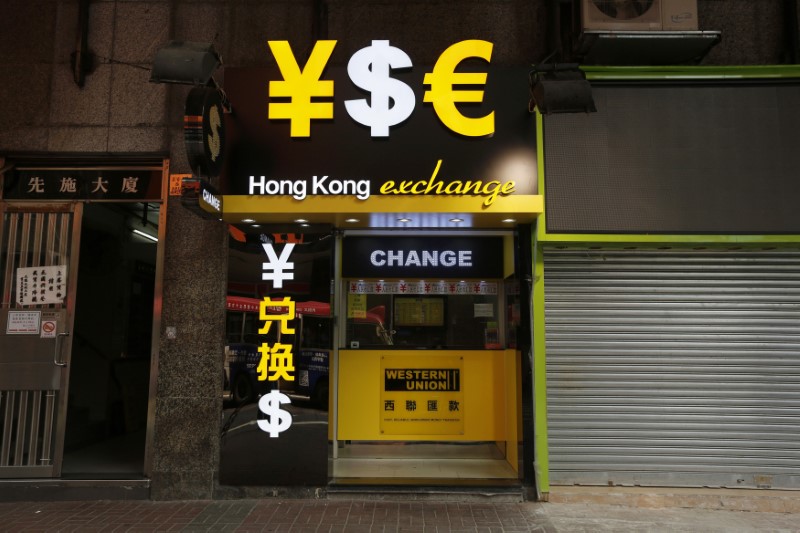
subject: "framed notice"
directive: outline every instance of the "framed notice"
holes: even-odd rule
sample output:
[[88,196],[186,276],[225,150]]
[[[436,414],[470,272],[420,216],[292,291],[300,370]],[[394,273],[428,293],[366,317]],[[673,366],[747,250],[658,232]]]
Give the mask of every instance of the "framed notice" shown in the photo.
[[349,294],[347,298],[348,305],[347,308],[347,318],[366,318],[367,307],[366,294]]
[[408,326],[444,326],[444,299],[441,297],[430,297],[410,298],[396,297],[394,303],[394,324],[401,327]]
[[6,334],[27,335],[38,334],[41,318],[41,311],[19,311],[9,310],[6,328]]
[[67,265],[62,265],[49,266],[29,267],[18,268],[16,274],[17,289],[16,294],[17,303],[21,305],[42,305],[63,303],[66,294],[67,276]]

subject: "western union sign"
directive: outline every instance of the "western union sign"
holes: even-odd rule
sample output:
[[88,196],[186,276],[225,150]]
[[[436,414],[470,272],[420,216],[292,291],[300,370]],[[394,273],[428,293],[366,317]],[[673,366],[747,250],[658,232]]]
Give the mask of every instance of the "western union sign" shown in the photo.
[[383,435],[427,436],[438,435],[464,435],[464,393],[462,385],[463,357],[428,353],[424,355],[381,355],[381,368],[383,383],[380,401],[380,428]]
[[460,391],[460,369],[385,369],[385,391]]

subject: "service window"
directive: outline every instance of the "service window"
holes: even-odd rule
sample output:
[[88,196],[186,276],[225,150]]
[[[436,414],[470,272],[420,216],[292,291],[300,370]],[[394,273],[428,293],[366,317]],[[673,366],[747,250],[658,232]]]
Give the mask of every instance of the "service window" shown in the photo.
[[[366,282],[361,281],[347,283],[352,288],[348,298],[345,346],[349,348],[368,349],[389,345],[402,349],[502,349],[500,334],[501,305],[496,283],[481,281],[438,282],[434,283],[422,281],[420,289],[417,283],[399,282]],[[429,292],[437,291],[445,294],[424,294],[425,290]],[[407,294],[418,290],[422,294]],[[353,290],[363,291],[354,295]]]

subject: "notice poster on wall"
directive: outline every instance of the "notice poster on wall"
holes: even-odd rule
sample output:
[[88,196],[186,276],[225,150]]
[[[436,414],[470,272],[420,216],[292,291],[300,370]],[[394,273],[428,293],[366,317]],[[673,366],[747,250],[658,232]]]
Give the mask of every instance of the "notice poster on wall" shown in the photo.
[[397,356],[385,355],[381,357],[381,369],[382,375],[380,432],[384,435],[462,435],[464,431],[464,393],[462,385],[463,358],[459,356],[410,356],[406,354]]
[[366,318],[367,308],[367,304],[366,295],[362,294],[348,294],[347,301],[348,302],[347,309],[347,318]]
[[6,334],[13,335],[35,334],[39,332],[39,327],[41,319],[41,311],[23,311],[9,310],[6,328]]
[[55,266],[43,266],[18,268],[16,274],[16,302],[21,305],[42,305],[63,303],[66,294],[67,280],[67,265],[57,265]]

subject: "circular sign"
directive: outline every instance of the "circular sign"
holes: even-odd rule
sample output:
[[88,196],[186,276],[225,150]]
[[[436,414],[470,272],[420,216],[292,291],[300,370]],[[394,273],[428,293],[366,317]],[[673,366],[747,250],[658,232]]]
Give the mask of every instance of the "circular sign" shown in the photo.
[[205,87],[194,87],[189,93],[186,101],[184,121],[184,139],[188,160],[194,174],[198,176],[210,178],[218,176],[222,168],[225,142],[224,108],[222,96],[219,90]]
[[51,338],[56,336],[56,331],[57,325],[56,321],[52,320],[43,320],[41,324],[41,338]]

